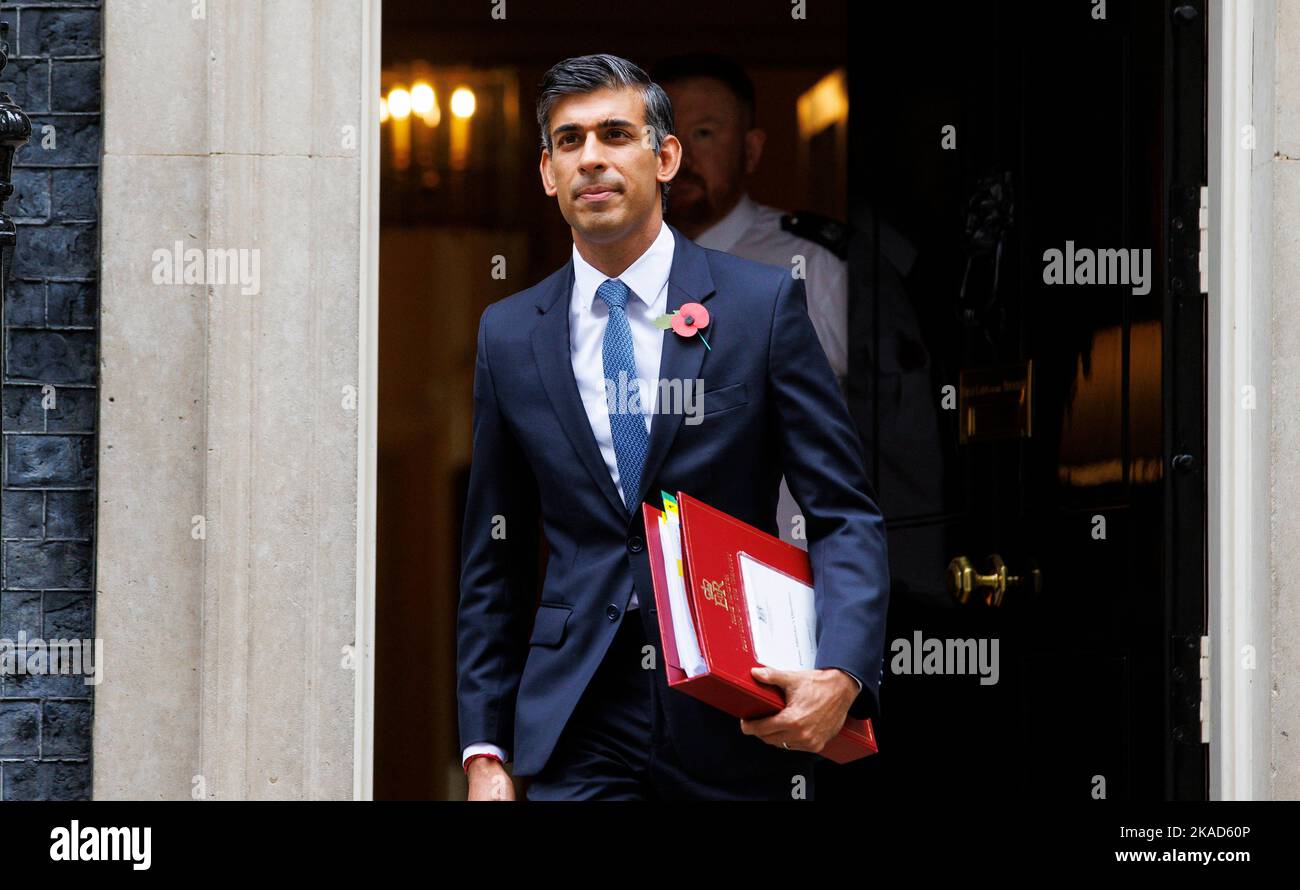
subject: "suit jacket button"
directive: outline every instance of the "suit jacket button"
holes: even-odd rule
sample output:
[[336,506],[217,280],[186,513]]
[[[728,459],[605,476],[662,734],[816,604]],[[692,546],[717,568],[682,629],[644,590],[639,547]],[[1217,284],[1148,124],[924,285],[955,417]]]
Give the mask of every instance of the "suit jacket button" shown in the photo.
[[636,553],[641,552],[644,546],[644,541],[640,536],[634,535],[628,539],[628,547],[630,551]]
[[620,610],[615,604],[608,604],[606,611],[607,616],[610,621],[616,621],[620,614]]

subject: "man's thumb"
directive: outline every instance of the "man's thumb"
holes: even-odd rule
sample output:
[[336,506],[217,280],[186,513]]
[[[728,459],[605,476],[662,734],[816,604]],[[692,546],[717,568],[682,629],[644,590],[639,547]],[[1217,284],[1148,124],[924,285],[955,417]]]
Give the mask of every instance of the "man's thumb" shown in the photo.
[[774,685],[778,685],[782,683],[786,672],[768,667],[759,666],[752,668],[751,672],[753,677],[762,682]]

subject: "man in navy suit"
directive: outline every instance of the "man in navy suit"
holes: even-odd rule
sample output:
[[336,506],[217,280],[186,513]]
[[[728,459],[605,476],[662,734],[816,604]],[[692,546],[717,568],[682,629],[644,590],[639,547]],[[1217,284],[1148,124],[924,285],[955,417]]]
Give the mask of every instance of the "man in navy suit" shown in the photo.
[[[479,323],[474,390],[473,452],[463,538],[457,651],[459,728],[471,799],[514,799],[510,757],[530,799],[787,799],[813,796],[813,761],[847,718],[877,716],[889,588],[884,525],[871,494],[854,426],[806,310],[805,285],[787,270],[700,248],[662,220],[668,187],[682,160],[668,98],[639,67],[615,56],[598,55],[565,60],[546,73],[538,102],[542,183],[573,231],[573,258],[544,281],[487,307]],[[741,720],[667,687],[640,504],[679,489],[774,535],[779,482],[784,475],[801,509],[814,576],[818,645],[815,670],[754,669],[754,678],[782,689],[786,707],[765,719]],[[709,314],[701,335],[683,336],[654,322],[686,304],[700,304]],[[530,584],[539,515],[550,551],[539,603]]]

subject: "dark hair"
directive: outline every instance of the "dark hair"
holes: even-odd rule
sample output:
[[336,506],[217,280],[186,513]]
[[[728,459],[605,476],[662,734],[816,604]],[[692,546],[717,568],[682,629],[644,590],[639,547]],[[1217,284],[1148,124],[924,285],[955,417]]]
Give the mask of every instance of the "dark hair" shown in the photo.
[[689,53],[670,56],[657,64],[652,71],[655,82],[664,84],[696,77],[710,78],[722,82],[739,101],[746,116],[745,123],[746,129],[752,128],[756,120],[756,105],[754,84],[741,65],[729,57],[711,53]]
[[[548,70],[540,83],[536,112],[543,150],[551,152],[550,114],[557,101],[564,96],[590,93],[603,88],[633,88],[639,92],[644,102],[645,121],[653,136],[653,150],[658,153],[665,137],[673,133],[674,121],[671,104],[665,92],[637,65],[623,58],[608,54],[596,54],[565,59]],[[660,183],[663,208],[666,213],[669,183]]]

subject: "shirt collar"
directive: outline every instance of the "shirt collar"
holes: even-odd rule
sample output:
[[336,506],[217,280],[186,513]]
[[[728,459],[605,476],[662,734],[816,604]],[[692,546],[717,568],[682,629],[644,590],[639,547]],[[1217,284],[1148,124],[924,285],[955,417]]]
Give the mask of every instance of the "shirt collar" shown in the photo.
[[741,198],[728,214],[693,240],[702,247],[726,252],[730,250],[753,225],[757,215],[757,205],[746,193],[742,193]]
[[[670,274],[675,247],[675,242],[670,228],[661,221],[661,230],[648,249],[617,277],[640,299],[649,307],[653,307]],[[575,299],[584,312],[590,310],[598,287],[609,277],[585,261],[574,244],[572,251],[575,280]]]

